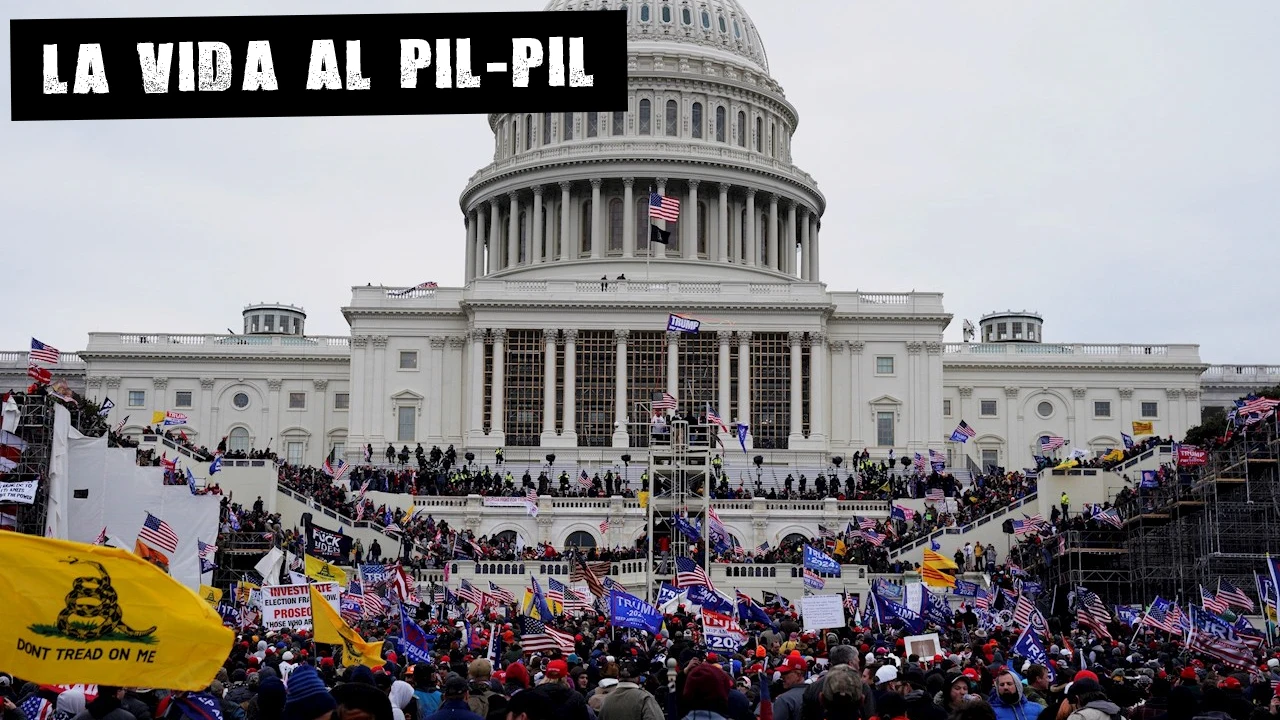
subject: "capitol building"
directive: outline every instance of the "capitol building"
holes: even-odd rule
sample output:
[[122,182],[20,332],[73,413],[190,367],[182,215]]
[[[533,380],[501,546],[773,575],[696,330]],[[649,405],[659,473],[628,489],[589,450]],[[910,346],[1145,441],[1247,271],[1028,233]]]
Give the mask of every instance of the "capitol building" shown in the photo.
[[[1195,345],[1087,344],[1053,338],[1052,318],[1013,309],[979,318],[963,343],[943,341],[952,322],[941,292],[850,292],[828,286],[822,262],[824,245],[851,242],[851,229],[823,225],[827,199],[791,149],[800,115],[771,74],[761,33],[736,0],[552,0],[547,10],[626,9],[630,18],[628,111],[490,115],[494,157],[462,187],[457,235],[433,241],[465,243],[465,281],[461,287],[356,287],[342,312],[351,329],[347,337],[308,336],[304,309],[279,303],[246,306],[240,334],[207,333],[198,328],[137,328],[90,334],[84,350],[66,353],[56,372],[97,400],[112,398],[111,423],[139,435],[157,411],[182,413],[189,439],[212,448],[225,436],[230,450],[270,447],[291,463],[319,465],[331,451],[359,464],[367,444],[381,457],[387,446],[453,446],[486,462],[502,447],[508,462],[538,466],[552,453],[558,466],[613,467],[624,455],[645,456],[653,400],[669,392],[685,413],[713,410],[728,424],[726,466],[742,467],[758,454],[778,475],[867,449],[875,458],[941,451],[951,467],[1030,466],[1042,435],[1057,435],[1092,455],[1120,446],[1135,422],[1151,422],[1153,434],[1178,437],[1200,421],[1202,410],[1278,380],[1274,367],[1208,366]],[[650,193],[679,201],[677,221],[650,220]],[[5,385],[25,386],[25,353],[5,353]],[[697,332],[668,331],[673,313],[698,322]],[[975,433],[964,445],[948,440],[962,419]],[[744,457],[733,425],[747,425]]]

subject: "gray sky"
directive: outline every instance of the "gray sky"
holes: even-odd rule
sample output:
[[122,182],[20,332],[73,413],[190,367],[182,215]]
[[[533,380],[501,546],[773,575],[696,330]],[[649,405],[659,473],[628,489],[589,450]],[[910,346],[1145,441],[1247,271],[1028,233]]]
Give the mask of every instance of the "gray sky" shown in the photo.
[[[1039,310],[1050,342],[1192,342],[1208,362],[1280,362],[1275,270],[1280,264],[1280,86],[1276,82],[1280,3],[1258,0],[1225,3],[1060,0],[933,3],[743,0],[763,36],[773,72],[802,116],[792,150],[798,164],[817,178],[830,203],[823,222],[823,278],[833,290],[941,291],[954,320],[947,339],[960,340],[960,320],[1006,308]],[[0,349],[24,349],[32,335],[65,351],[82,349],[91,330],[210,333],[239,328],[244,304],[279,300],[305,306],[311,334],[347,334],[340,311],[353,285],[461,284],[464,246],[458,196],[468,176],[491,159],[491,137],[481,116],[194,120],[15,123],[9,121],[9,27],[0,26],[0,232],[9,309],[0,316]],[[541,9],[542,0],[401,1],[218,2],[221,14],[269,14]],[[189,7],[160,1],[61,2],[6,0],[2,17],[163,16]]]

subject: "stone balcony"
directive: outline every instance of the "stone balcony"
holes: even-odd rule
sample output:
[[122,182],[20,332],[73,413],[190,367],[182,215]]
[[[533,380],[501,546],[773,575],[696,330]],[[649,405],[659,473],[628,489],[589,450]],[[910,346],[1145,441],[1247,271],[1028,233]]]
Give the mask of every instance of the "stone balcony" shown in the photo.
[[346,359],[349,355],[349,338],[345,336],[317,336],[303,337],[276,335],[172,334],[162,333],[97,333],[90,333],[87,348],[81,353],[85,358],[143,356],[182,357],[231,356],[247,358],[294,357],[298,356],[321,359]]
[[1011,362],[1028,366],[1074,364],[1085,366],[1131,366],[1136,365],[1178,367],[1202,367],[1198,344],[1059,344],[1037,343],[945,343],[943,349],[943,366],[999,365]]

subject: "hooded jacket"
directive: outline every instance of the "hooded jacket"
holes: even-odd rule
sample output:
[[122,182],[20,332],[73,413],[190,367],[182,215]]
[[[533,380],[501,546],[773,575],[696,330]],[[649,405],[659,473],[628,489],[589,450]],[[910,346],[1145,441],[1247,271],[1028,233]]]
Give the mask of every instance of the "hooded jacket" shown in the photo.
[[[1015,703],[1006,703],[993,687],[990,693],[988,700],[994,711],[997,720],[1036,720],[1040,713],[1045,707],[1027,699],[1023,693],[1021,683],[1017,684],[1018,696]],[[1089,718],[1085,720],[1097,720],[1094,718]],[[1079,717],[1074,720],[1081,720]]]
[[1089,703],[1069,716],[1068,720],[1109,720],[1120,717],[1121,708],[1114,703],[1107,700],[1096,700]]

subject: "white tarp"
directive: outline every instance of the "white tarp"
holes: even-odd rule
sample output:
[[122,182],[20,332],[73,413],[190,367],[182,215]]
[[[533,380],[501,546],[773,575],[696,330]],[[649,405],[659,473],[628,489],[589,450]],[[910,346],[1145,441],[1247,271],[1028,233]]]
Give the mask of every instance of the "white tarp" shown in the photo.
[[220,497],[215,495],[193,496],[186,485],[164,486],[161,467],[137,467],[135,450],[107,447],[107,437],[80,438],[70,437],[67,485],[68,524],[64,533],[55,536],[92,544],[104,527],[112,538],[131,550],[148,512],[166,522],[179,537],[177,552],[168,555],[171,576],[197,592],[201,582],[197,540],[215,544],[217,535]]
[[62,404],[56,404],[55,412],[49,473],[47,478],[48,486],[46,536],[51,537],[66,538],[69,527],[68,507],[69,446],[72,435],[76,438],[83,439],[82,435],[71,427],[70,413]]

